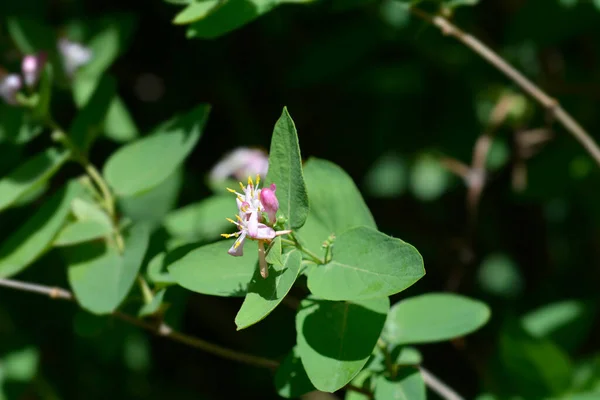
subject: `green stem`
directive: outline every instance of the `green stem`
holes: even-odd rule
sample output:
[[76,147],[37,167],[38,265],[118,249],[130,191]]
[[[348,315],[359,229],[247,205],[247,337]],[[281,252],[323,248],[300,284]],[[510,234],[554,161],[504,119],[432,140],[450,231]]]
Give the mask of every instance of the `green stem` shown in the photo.
[[297,240],[291,240],[282,238],[282,243],[285,243],[294,246],[299,250],[308,256],[314,261],[318,264],[322,265],[325,264],[324,260],[322,259],[314,253],[307,249],[301,246]]
[[138,275],[138,283],[142,292],[143,297],[145,305],[146,304],[150,304],[153,300],[154,296],[148,284],[144,278],[143,279],[142,275]]
[[396,377],[397,371],[395,366],[393,362],[392,361],[391,356],[388,350],[386,342],[380,338],[379,338],[377,342],[377,346],[380,348],[384,355],[385,359],[386,367],[389,372],[392,379]]

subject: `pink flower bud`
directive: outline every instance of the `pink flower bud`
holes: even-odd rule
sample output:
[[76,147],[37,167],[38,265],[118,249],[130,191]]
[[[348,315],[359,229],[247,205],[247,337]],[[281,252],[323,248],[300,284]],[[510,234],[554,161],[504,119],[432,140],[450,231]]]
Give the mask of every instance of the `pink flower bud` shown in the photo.
[[22,82],[21,77],[17,74],[9,74],[3,78],[0,82],[0,97],[2,97],[6,103],[13,105],[17,105],[16,94],[20,90],[22,86]]
[[276,214],[279,207],[279,203],[277,198],[275,194],[276,188],[276,184],[271,184],[270,188],[263,188],[260,193],[260,200],[269,218],[270,224],[275,224],[276,220]]
[[34,86],[38,81],[45,65],[47,57],[44,53],[41,53],[37,55],[27,55],[23,58],[21,67],[25,83],[30,88]]

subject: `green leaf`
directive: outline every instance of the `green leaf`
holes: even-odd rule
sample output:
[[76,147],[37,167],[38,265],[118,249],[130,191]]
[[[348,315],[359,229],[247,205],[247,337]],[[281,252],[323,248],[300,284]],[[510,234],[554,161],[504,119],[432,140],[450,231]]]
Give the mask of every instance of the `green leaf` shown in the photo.
[[91,39],[87,44],[92,52],[93,56],[89,63],[81,67],[78,71],[77,75],[91,77],[100,77],[111,66],[119,55],[120,47],[120,36],[119,27],[115,24],[110,24]]
[[166,289],[161,289],[155,294],[150,303],[144,305],[140,310],[138,314],[139,317],[144,317],[148,316],[153,315],[158,312],[162,305],[164,296],[166,292]]
[[333,248],[333,258],[331,262],[311,269],[308,274],[308,286],[312,293],[320,297],[330,300],[350,300],[389,296],[400,292],[407,288],[423,277],[425,273],[422,257],[414,247],[399,239],[392,238],[376,230],[366,227],[357,227],[348,230],[341,234],[335,241]]
[[593,324],[595,311],[595,304],[576,300],[568,300],[550,304],[530,312],[521,319],[525,330],[534,337],[548,338],[559,346],[568,351],[574,350],[586,339],[589,334]]
[[9,277],[21,271],[32,263],[50,248],[52,241],[63,225],[69,213],[71,201],[84,191],[78,181],[72,181],[47,200],[25,223],[0,246],[0,277]]
[[120,208],[123,210],[123,214],[135,222],[146,222],[154,229],[161,224],[166,215],[175,207],[183,181],[183,172],[182,168],[178,168],[173,174],[158,185],[147,191],[137,195],[129,197],[123,197],[119,199]]
[[448,340],[466,335],[478,329],[486,323],[490,316],[490,309],[482,302],[458,295],[447,293],[430,293],[403,300],[393,306],[386,322],[383,336],[387,342],[398,344],[411,344],[436,342]]
[[37,103],[34,108],[32,113],[35,118],[42,121],[47,118],[49,110],[52,91],[53,70],[51,63],[46,63],[43,70],[41,74],[38,92],[38,96]]
[[310,158],[304,166],[304,174],[308,193],[310,193],[310,212],[306,224],[299,232],[304,245],[316,252],[321,249],[321,245],[332,233],[339,234],[348,229],[357,226],[365,226],[377,229],[376,224],[358,189],[351,178],[338,166],[325,160]]
[[210,109],[209,105],[201,105],[185,115],[176,118],[163,126],[161,130],[149,136],[135,141],[121,148],[110,157],[104,167],[104,176],[118,196],[132,196],[146,191],[158,185],[174,173],[194,148],[200,137]]
[[309,379],[303,366],[298,353],[297,347],[294,347],[290,353],[286,357],[277,370],[275,376],[275,386],[278,394],[285,398],[297,398],[316,389]]
[[54,246],[67,246],[106,237],[112,232],[111,228],[99,222],[92,220],[86,221],[76,221],[66,226],[57,236],[53,243]]
[[195,2],[191,3],[181,11],[177,14],[173,21],[174,24],[185,25],[200,20],[204,18],[219,7],[228,2],[227,1],[219,0],[204,0],[206,1]]
[[[121,98],[115,93],[109,105],[105,116],[104,125],[104,135],[109,138],[119,143],[133,140],[139,136],[139,131],[125,104]],[[73,94],[75,102],[80,109],[86,105],[97,88],[101,80],[97,77],[89,77],[84,75],[78,74],[73,83]]]
[[134,283],[139,271],[148,246],[150,231],[148,226],[144,224],[135,224],[125,237],[125,251],[121,255],[114,246],[103,243],[89,242],[78,246],[68,247],[64,250],[69,264],[68,271],[68,279],[78,301],[82,307],[95,314],[108,314],[116,310],[126,297]]
[[49,148],[44,151],[27,160],[21,165],[0,180],[0,210],[4,210],[12,205],[21,197],[41,186],[53,176],[64,163],[68,160],[70,153],[66,151],[59,150],[55,148]]
[[233,240],[224,240],[197,248],[169,266],[168,270],[172,278],[180,285],[189,290],[199,293],[217,296],[242,296],[246,294],[248,285],[257,269],[258,251],[256,244],[252,241],[246,241],[244,248],[245,255],[241,257],[230,256],[227,252],[233,243]]
[[302,169],[302,162],[296,129],[293,120],[285,107],[281,116],[275,126],[271,142],[267,181],[277,185],[276,195],[279,201],[280,212],[288,218],[289,227],[294,230],[302,227],[308,215],[309,205]]
[[374,395],[376,400],[424,400],[427,398],[425,385],[419,369],[411,367],[401,368],[396,378],[390,378],[382,375],[377,378]]
[[504,327],[500,335],[499,350],[499,359],[503,375],[499,378],[501,382],[511,382],[510,386],[505,388],[525,398],[545,398],[562,394],[568,387],[571,381],[572,373],[572,367],[568,356],[551,342],[545,339],[531,337],[519,324],[511,322]]
[[265,258],[268,264],[274,265],[276,266],[280,266],[284,265],[284,261],[282,257],[282,245],[281,236],[277,236],[271,243],[269,247]]
[[[87,153],[96,137],[101,131],[110,106],[116,94],[116,80],[108,75],[103,75],[90,98],[76,116],[71,125],[69,130],[71,139],[77,147]],[[79,84],[75,83],[76,87]]]
[[[361,388],[370,392],[374,392],[374,386],[373,381],[375,377],[372,371],[365,369],[361,371],[352,379],[351,384],[356,387]],[[372,400],[372,396],[355,391],[351,390],[347,390],[344,399],[347,400]]]
[[16,351],[15,351],[5,355],[0,361],[0,384],[3,379],[12,381],[29,382],[34,378],[38,370],[40,355],[38,350],[33,347],[27,347]]
[[221,6],[217,7],[204,17],[193,23],[189,27],[186,35],[190,38],[215,38],[241,27],[262,15],[270,11],[281,3],[304,3],[311,0],[244,0],[242,1],[223,1]]
[[172,211],[166,216],[163,224],[167,231],[170,235],[190,241],[212,241],[219,238],[221,233],[225,233],[232,230],[234,226],[224,218],[231,217],[237,213],[237,207],[235,201],[235,197],[228,194],[226,195],[218,195],[207,198],[197,203],[190,204],[181,208]]
[[166,252],[161,252],[152,258],[148,264],[147,271],[147,275],[151,282],[157,285],[169,285],[177,283],[174,280],[167,271],[163,271],[164,266],[166,257]]
[[56,36],[52,28],[48,26],[42,21],[38,19],[17,17],[9,17],[6,22],[9,33],[20,51],[25,54],[32,54],[41,51],[47,51],[54,50],[56,45]]
[[274,265],[270,268],[269,275],[266,279],[261,276],[257,268],[248,287],[248,292],[244,301],[238,313],[235,318],[235,322],[238,330],[244,329],[260,321],[270,314],[279,304],[287,294],[295,282],[299,272],[302,256],[300,252],[296,250],[292,250],[283,256],[283,266]]
[[78,221],[93,221],[99,223],[103,225],[108,229],[112,229],[113,224],[111,219],[109,215],[97,204],[89,201],[83,198],[78,197],[73,200],[71,204],[71,208],[72,212]]
[[320,300],[312,296],[302,301],[296,317],[297,344],[298,352],[308,376],[315,387],[322,391],[333,392],[343,387],[355,377],[366,363],[376,344],[384,324],[389,307],[389,298],[381,298],[351,302],[335,302]]

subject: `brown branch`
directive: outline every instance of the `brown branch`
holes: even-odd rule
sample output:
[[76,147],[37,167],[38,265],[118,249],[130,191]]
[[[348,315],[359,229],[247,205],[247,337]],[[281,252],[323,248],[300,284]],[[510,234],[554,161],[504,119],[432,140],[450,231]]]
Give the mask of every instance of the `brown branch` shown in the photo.
[[463,31],[442,16],[438,15],[433,16],[418,8],[411,8],[411,12],[416,16],[429,23],[437,27],[444,35],[453,37],[468,47],[487,61],[508,77],[545,108],[552,116],[562,124],[565,129],[575,137],[596,162],[600,166],[600,148],[585,129],[568,113],[564,110],[557,100],[548,95],[516,69],[509,64],[502,58],[479,40],[473,36]]
[[[117,318],[158,335],[223,358],[250,365],[272,369],[278,368],[279,363],[278,361],[238,352],[174,330],[163,322],[157,325],[151,323],[124,313],[117,311],[112,314]],[[7,287],[23,291],[45,295],[53,299],[62,299],[71,301],[75,301],[73,294],[65,289],[0,278],[0,286]]]

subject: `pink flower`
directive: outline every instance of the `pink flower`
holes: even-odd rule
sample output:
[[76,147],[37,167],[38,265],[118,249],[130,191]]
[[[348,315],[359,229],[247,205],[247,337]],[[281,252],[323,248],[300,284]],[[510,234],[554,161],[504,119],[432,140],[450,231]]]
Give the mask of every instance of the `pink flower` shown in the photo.
[[40,77],[45,65],[47,58],[46,53],[40,53],[36,55],[27,55],[23,58],[21,67],[24,80],[25,84],[30,88],[36,85]]
[[216,164],[210,172],[210,180],[219,182],[231,177],[238,180],[242,180],[249,176],[259,175],[265,177],[268,170],[268,156],[263,150],[240,147],[229,153]]
[[71,78],[79,68],[87,64],[92,60],[93,54],[92,50],[79,43],[71,41],[65,37],[58,40],[58,47],[60,54],[61,54],[66,75]]
[[0,82],[0,97],[2,97],[6,103],[13,105],[17,105],[18,103],[16,97],[17,94],[22,87],[22,82],[21,77],[17,74],[9,74],[4,77]]
[[260,192],[259,197],[264,209],[268,216],[269,222],[273,225],[276,221],[276,214],[279,207],[279,203],[277,198],[275,194],[276,186],[273,182],[269,188],[263,188]]

